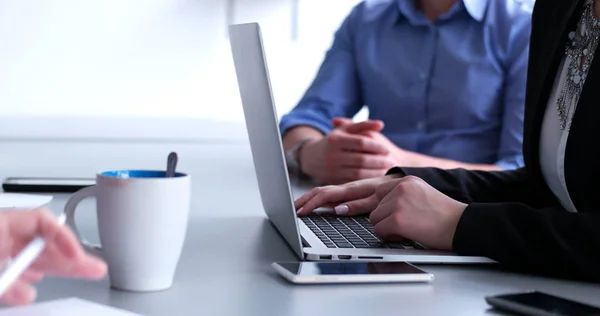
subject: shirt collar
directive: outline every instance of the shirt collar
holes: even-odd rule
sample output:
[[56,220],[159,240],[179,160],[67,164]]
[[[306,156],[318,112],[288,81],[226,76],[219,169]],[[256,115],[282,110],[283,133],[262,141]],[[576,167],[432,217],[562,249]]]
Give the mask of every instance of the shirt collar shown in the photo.
[[463,3],[467,11],[471,16],[474,19],[480,22],[482,21],[486,11],[489,0],[462,0]]
[[[484,18],[487,7],[490,0],[459,0],[451,10],[446,15],[452,15],[456,13],[456,11],[460,11],[464,9],[471,17],[477,21],[481,22]],[[411,22],[422,22],[420,17],[423,17],[422,13],[418,10],[415,2],[418,0],[398,0],[399,13],[399,18],[403,18],[407,19]]]

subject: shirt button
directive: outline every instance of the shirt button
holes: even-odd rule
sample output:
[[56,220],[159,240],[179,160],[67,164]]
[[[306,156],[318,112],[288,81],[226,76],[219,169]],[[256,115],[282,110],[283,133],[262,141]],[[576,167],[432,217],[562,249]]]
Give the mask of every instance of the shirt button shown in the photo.
[[427,74],[425,72],[421,72],[419,75],[419,78],[423,81],[427,80]]
[[425,122],[421,121],[417,123],[417,128],[420,132],[421,131],[425,129]]

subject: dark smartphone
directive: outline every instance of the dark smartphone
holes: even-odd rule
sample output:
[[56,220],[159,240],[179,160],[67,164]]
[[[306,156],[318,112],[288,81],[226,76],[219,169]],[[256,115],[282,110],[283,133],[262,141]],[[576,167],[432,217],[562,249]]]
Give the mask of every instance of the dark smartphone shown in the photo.
[[493,296],[489,296],[485,298],[488,304],[499,310],[514,313],[521,315],[542,316],[557,315],[600,316],[600,308],[537,291],[530,291],[526,292]]
[[85,187],[95,185],[95,179],[91,178],[75,178],[29,177],[11,177],[5,179],[2,184],[2,187],[5,192],[33,192],[37,193],[41,192],[52,193],[73,193]]

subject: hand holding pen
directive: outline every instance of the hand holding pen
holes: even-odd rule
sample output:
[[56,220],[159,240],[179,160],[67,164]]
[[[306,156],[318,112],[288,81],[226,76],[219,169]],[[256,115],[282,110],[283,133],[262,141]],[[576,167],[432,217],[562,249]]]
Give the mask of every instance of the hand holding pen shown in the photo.
[[63,225],[64,218],[57,218],[46,210],[37,209],[29,211],[0,212],[0,261],[10,261],[0,276],[0,301],[5,304],[12,305],[19,305],[28,304],[34,301],[36,296],[36,290],[33,284],[40,281],[45,275],[52,276],[93,279],[101,279],[106,275],[107,265],[99,259],[85,253],[74,234],[67,226]]

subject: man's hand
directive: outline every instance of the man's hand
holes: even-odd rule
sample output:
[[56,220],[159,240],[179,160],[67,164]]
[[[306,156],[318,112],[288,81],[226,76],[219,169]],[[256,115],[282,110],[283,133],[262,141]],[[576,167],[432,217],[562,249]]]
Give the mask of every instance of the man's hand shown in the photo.
[[[364,136],[368,137],[384,147],[388,150],[390,156],[394,162],[394,166],[411,167],[431,167],[445,169],[455,169],[459,168],[471,170],[480,170],[497,171],[502,169],[496,165],[484,164],[479,164],[467,163],[443,158],[435,157],[407,150],[397,146],[379,131],[375,130],[361,130],[359,133]],[[332,120],[333,126],[336,127],[343,127],[355,124],[351,119],[337,117]]]
[[34,301],[36,296],[36,289],[32,284],[40,281],[45,275],[90,279],[101,279],[106,275],[107,265],[101,260],[86,254],[81,247],[77,239],[68,227],[59,224],[55,216],[44,210],[0,212],[0,260],[4,261],[17,255],[31,240],[37,236],[44,238],[46,245],[42,253],[32,264],[11,286],[0,299],[4,304],[15,305],[29,304]]
[[452,251],[452,243],[457,225],[467,205],[452,199],[438,191],[421,179],[413,176],[408,176],[387,182],[377,187],[375,194],[379,202],[377,207],[370,215],[370,220],[374,227],[375,233],[384,240],[397,241],[404,239],[414,240],[430,248]]
[[[389,155],[393,161],[393,166],[403,166],[408,167],[417,165],[416,159],[420,158],[415,153],[403,149],[394,144],[394,143],[381,133],[381,130],[359,130],[357,132],[361,135],[366,136],[373,140],[387,149]],[[356,124],[351,119],[339,117],[337,117],[332,120],[332,124],[335,128],[348,127]],[[356,131],[356,129],[351,130]]]
[[362,133],[369,131],[379,132],[383,127],[383,121],[367,121],[363,122],[336,127],[331,133],[321,139],[309,142],[300,151],[300,166],[303,172],[320,182],[330,184],[339,184],[361,179],[383,176],[394,164],[388,148]]

